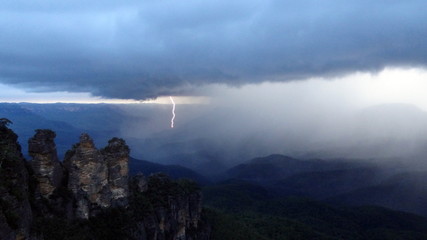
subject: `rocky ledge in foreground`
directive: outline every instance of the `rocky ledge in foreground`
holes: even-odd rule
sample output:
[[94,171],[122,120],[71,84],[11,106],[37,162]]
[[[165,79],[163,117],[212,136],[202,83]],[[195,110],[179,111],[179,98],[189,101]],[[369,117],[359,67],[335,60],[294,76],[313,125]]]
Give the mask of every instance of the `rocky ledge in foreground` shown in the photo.
[[187,180],[173,181],[165,175],[158,174],[147,177],[140,174],[130,179],[128,172],[129,149],[124,140],[117,138],[111,139],[105,148],[98,150],[89,135],[82,134],[79,142],[68,151],[63,162],[58,161],[54,139],[57,135],[51,130],[36,130],[36,134],[29,141],[29,153],[32,159],[28,162],[23,158],[16,134],[5,125],[0,125],[0,240],[29,239],[35,240],[64,239],[99,239],[186,240],[209,239],[210,229],[203,216],[200,190],[195,182]]

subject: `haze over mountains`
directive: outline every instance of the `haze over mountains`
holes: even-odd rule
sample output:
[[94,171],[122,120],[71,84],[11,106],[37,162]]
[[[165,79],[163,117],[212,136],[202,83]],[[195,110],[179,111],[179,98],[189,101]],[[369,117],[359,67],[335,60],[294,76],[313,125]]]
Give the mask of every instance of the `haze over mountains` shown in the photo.
[[[426,0],[396,1],[316,1],[272,0],[226,1],[222,0],[188,1],[87,1],[18,0],[3,2],[0,17],[0,126],[3,134],[1,143],[0,178],[0,233],[8,232],[11,240],[21,238],[14,223],[21,221],[30,222],[31,217],[22,217],[9,204],[17,204],[22,197],[18,190],[28,186],[27,202],[33,200],[33,180],[24,178],[33,174],[26,161],[32,158],[28,140],[35,132],[57,137],[53,147],[55,167],[61,165],[56,156],[61,160],[81,152],[77,141],[95,151],[110,138],[129,146],[131,174],[142,172],[148,175],[158,171],[166,172],[174,178],[191,178],[199,182],[207,198],[203,209],[199,196],[196,213],[205,213],[210,222],[202,221],[207,230],[195,235],[192,226],[179,226],[177,220],[165,225],[163,211],[169,197],[184,197],[189,190],[199,192],[199,187],[191,181],[171,180],[161,174],[152,178],[150,194],[132,194],[136,209],[150,212],[151,220],[145,218],[151,237],[131,233],[129,239],[165,240],[171,238],[182,240],[208,240],[212,229],[212,240],[339,239],[423,239],[427,239],[427,191],[425,186],[427,171],[427,44]],[[46,233],[63,235],[45,235],[45,240],[62,239],[78,230],[79,240],[89,239],[116,240],[121,233],[110,234],[110,230],[143,228],[129,228],[141,214],[132,210],[117,212],[86,223],[102,225],[91,239],[91,226],[68,225],[63,233],[57,231],[61,222],[47,217]],[[64,201],[80,201],[80,191],[93,190],[85,176],[84,186],[74,185],[67,174],[74,172],[67,164],[58,192]],[[127,159],[122,168],[112,165],[111,156],[101,154],[99,158],[88,157],[76,162],[100,163],[92,171],[95,180],[106,171],[114,176],[119,168],[127,172]],[[117,179],[113,177],[109,186],[99,192],[103,196],[118,192],[114,185]],[[104,203],[110,198],[100,199],[91,194],[90,202]],[[70,198],[65,189],[71,189],[77,196]],[[80,212],[85,212],[86,204],[80,204]],[[38,230],[26,224],[25,230]],[[20,136],[18,145],[13,130]],[[21,181],[15,181],[21,171]],[[175,201],[179,206],[187,201]]]
[[[427,126],[427,113],[411,105],[403,104],[392,104],[375,106],[345,115],[338,115],[334,118],[307,119],[300,123],[290,115],[285,125],[276,125],[275,132],[272,127],[248,128],[247,124],[255,126],[261,119],[272,124],[263,116],[248,123],[239,122],[248,115],[228,115],[231,109],[217,108],[209,111],[203,106],[180,106],[181,121],[175,129],[169,129],[170,106],[143,104],[121,105],[99,104],[60,104],[0,103],[0,115],[6,116],[14,122],[9,126],[18,133],[23,149],[27,149],[26,136],[31,136],[37,128],[54,130],[57,134],[57,147],[61,160],[65,150],[70,148],[81,133],[86,132],[92,135],[96,143],[114,136],[125,138],[131,149],[130,170],[131,175],[141,172],[147,175],[157,172],[164,172],[175,178],[191,178],[203,186],[208,216],[213,228],[214,239],[243,239],[247,234],[234,235],[221,226],[226,222],[259,239],[281,239],[276,236],[301,236],[327,239],[345,235],[351,239],[372,239],[371,234],[382,237],[386,234],[407,236],[418,236],[421,240],[427,233],[423,229],[427,215],[426,165],[424,164]],[[224,126],[224,121],[217,123],[213,119],[226,119],[228,124]],[[370,224],[365,225],[365,219],[370,219]]]
[[[203,111],[203,106],[180,106],[181,121],[176,129],[169,129],[170,106],[142,104],[138,105],[82,104],[31,104],[27,103],[15,104],[1,103],[0,115],[9,117],[14,123],[11,127],[20,135],[19,140],[25,150],[27,136],[31,136],[36,128],[48,128],[57,132],[57,146],[60,157],[75,141],[81,132],[89,132],[96,142],[103,142],[111,136],[117,136],[126,139],[132,150],[132,157],[150,162],[131,161],[136,169],[143,169],[145,173],[163,171],[178,177],[190,177],[204,184],[208,183],[206,176],[214,176],[214,180],[236,178],[255,183],[280,194],[307,196],[315,199],[354,204],[375,204],[418,213],[427,214],[427,210],[423,210],[421,200],[410,203],[413,199],[423,199],[424,189],[415,187],[422,181],[422,171],[426,169],[425,165],[427,138],[427,113],[411,105],[403,104],[380,105],[364,109],[350,116],[344,121],[332,125],[332,121],[321,125],[317,119],[309,119],[305,122],[279,128],[277,132],[255,129],[244,132],[239,130],[239,121],[229,123],[228,127],[209,121],[210,126],[206,126],[207,119],[213,116],[213,111]],[[225,117],[227,111],[217,111],[217,118]],[[287,154],[290,158],[277,155],[261,158],[273,153]],[[396,198],[399,203],[385,202],[387,198]],[[294,136],[291,131],[308,133]],[[149,162],[181,166],[156,165]],[[379,191],[375,194],[370,194],[374,189]],[[405,197],[404,191],[413,197]],[[235,125],[233,132],[228,128]],[[298,143],[300,147],[292,149]],[[309,133],[309,128],[312,132],[312,138]],[[415,169],[419,172],[412,174]]]
[[[198,230],[188,226],[188,235],[195,234],[197,239],[263,239],[268,240],[288,238],[317,239],[394,239],[398,236],[402,239],[426,239],[427,209],[425,205],[427,194],[425,184],[427,175],[425,171],[410,171],[400,163],[386,162],[358,159],[335,159],[331,160],[311,159],[304,160],[278,154],[255,158],[237,165],[218,175],[214,182],[189,169],[179,166],[169,166],[131,158],[129,164],[129,178],[139,172],[149,175],[148,182],[143,175],[136,175],[131,182],[132,189],[140,187],[145,194],[130,197],[131,210],[109,207],[103,213],[95,204],[90,208],[84,207],[85,198],[76,204],[65,208],[71,193],[67,193],[66,187],[80,188],[74,186],[76,178],[82,178],[82,184],[87,183],[88,175],[95,186],[105,182],[99,178],[108,176],[110,186],[119,183],[112,177],[117,175],[122,180],[122,172],[119,164],[127,169],[129,149],[122,139],[114,138],[109,141],[107,147],[98,152],[88,134],[81,134],[79,144],[73,145],[62,165],[58,162],[54,140],[55,133],[49,130],[38,130],[31,140],[29,150],[34,162],[28,162],[22,158],[21,149],[16,142],[17,136],[3,125],[2,130],[2,186],[4,193],[1,203],[2,217],[0,233],[10,239],[19,232],[15,231],[17,225],[26,235],[43,233],[39,239],[62,239],[66,236],[84,236],[91,232],[90,239],[103,239],[103,236],[116,238],[127,233],[129,239],[164,239],[155,237],[182,234],[174,227],[162,228],[164,218],[172,227],[178,220],[166,216],[170,213],[174,216],[197,216]],[[152,174],[160,171],[167,173],[174,178],[191,178],[203,185],[204,209],[201,216],[201,196],[184,198],[200,188],[192,182],[184,179],[172,181],[162,174]],[[40,215],[39,211],[54,211],[62,214],[65,210],[84,215],[86,220],[66,219],[61,215],[57,219]],[[43,202],[34,201],[35,197],[29,197],[24,209],[19,203],[22,196],[32,196],[33,191],[53,195]],[[56,190],[43,180],[47,177],[71,178],[67,181],[52,181],[56,184],[65,184],[62,190]],[[28,171],[22,177],[22,186],[14,185],[12,175],[20,171]],[[29,217],[14,217],[16,209],[25,210]],[[103,188],[101,192],[97,190],[93,194],[111,194]],[[15,158],[9,157],[11,145],[14,150]],[[170,207],[162,208],[160,203],[170,203]],[[33,213],[36,217],[35,223],[24,219],[31,219]],[[89,218],[85,211],[91,210],[94,215]],[[142,234],[131,229],[147,229]],[[153,210],[164,213],[160,217],[154,214]],[[143,223],[134,223],[144,215]],[[186,201],[171,202],[175,197]],[[42,174],[46,169],[50,169],[46,176]],[[129,181],[120,181],[124,187]],[[182,212],[190,206],[190,212]],[[16,167],[15,171],[10,171],[11,166]],[[20,164],[12,165],[17,159]],[[95,168],[91,161],[98,164]],[[65,174],[56,174],[62,170]],[[57,228],[61,223],[64,228]],[[102,201],[109,200],[103,196]],[[178,206],[183,207],[175,212]],[[110,230],[119,227],[118,231]],[[10,204],[17,207],[9,208]]]
[[[358,111],[352,114],[331,116],[320,115],[316,118],[301,118],[295,115],[288,115],[285,121],[279,125],[273,125],[278,122],[261,115],[230,114],[230,109],[219,108],[206,110],[205,106],[195,105],[180,105],[178,109],[177,127],[169,129],[170,113],[170,105],[143,104],[123,105],[97,104],[23,104],[1,103],[0,114],[9,117],[14,123],[11,127],[19,134],[21,143],[25,148],[27,140],[36,128],[48,128],[58,132],[58,151],[60,156],[70,147],[81,132],[89,132],[96,142],[104,142],[111,136],[123,137],[133,149],[133,157],[161,163],[182,165],[206,174],[214,174],[252,158],[278,153],[305,159],[316,158],[355,158],[383,160],[387,159],[397,160],[424,165],[422,159],[426,155],[427,135],[427,113],[412,105],[404,104],[392,104],[375,106]],[[250,122],[244,122],[245,117],[250,117]]]

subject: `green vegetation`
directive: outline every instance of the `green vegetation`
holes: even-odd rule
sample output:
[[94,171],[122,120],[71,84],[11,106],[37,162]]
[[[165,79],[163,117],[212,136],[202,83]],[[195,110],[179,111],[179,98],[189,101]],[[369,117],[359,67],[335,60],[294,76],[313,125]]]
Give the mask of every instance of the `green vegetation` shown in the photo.
[[63,218],[37,218],[33,227],[33,230],[43,234],[45,240],[53,239],[74,240],[87,240],[100,239],[104,240],[129,239],[128,233],[128,229],[134,226],[134,223],[128,211],[121,209],[111,209],[103,212],[96,217],[85,220],[81,220],[69,221]]
[[6,127],[10,125],[11,123],[12,125],[12,121],[8,120],[10,119],[4,118],[0,118],[0,127]]
[[[137,189],[136,182],[132,181],[130,186],[133,193],[130,198],[129,208],[113,208],[104,210],[95,217],[92,217],[87,220],[80,220],[68,221],[65,217],[47,218],[41,216],[37,217],[33,229],[36,232],[43,235],[45,240],[56,240],[60,239],[69,240],[114,240],[121,239],[119,240],[134,239],[129,234],[136,231],[138,222],[142,222],[146,216],[155,216],[155,210],[159,207],[168,207],[169,199],[181,197],[198,189],[197,184],[189,180],[180,180],[174,181],[163,174],[157,174],[148,178],[148,190],[143,193],[135,191]],[[69,193],[65,191],[59,191],[55,193],[66,197]]]
[[176,180],[176,181],[179,186],[185,193],[190,194],[201,190],[200,186],[194,181],[190,179],[183,178]]
[[169,198],[179,196],[184,193],[177,182],[170,179],[167,175],[159,173],[155,175],[148,178],[148,190],[144,193],[149,201],[149,202],[153,204],[153,207],[167,207]]
[[205,212],[210,224],[212,225],[212,238],[220,240],[265,240],[269,239],[264,237],[254,229],[253,229],[243,221],[239,216],[235,215],[227,214],[219,210],[209,208],[205,208]]
[[249,235],[255,239],[346,239],[350,240],[409,239],[427,239],[427,219],[419,216],[378,207],[338,207],[304,198],[291,197],[285,198],[270,196],[267,191],[261,187],[242,181],[231,181],[203,188],[205,206],[207,210],[208,221],[212,224],[213,240],[232,239],[253,239],[248,237],[238,238],[238,234]]

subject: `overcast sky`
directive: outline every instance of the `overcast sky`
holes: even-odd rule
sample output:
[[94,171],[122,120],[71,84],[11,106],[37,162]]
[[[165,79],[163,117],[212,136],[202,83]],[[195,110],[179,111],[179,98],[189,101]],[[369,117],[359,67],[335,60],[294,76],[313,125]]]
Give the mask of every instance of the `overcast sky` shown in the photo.
[[104,98],[143,99],[172,95],[201,95],[206,85],[219,84],[237,86],[268,81],[285,81],[317,78],[334,79],[360,72],[378,72],[385,68],[412,69],[423,69],[427,62],[427,2],[423,0],[381,0],[371,1],[361,0],[299,1],[277,0],[238,0],[234,1],[214,0],[201,0],[91,1],[55,1],[51,0],[31,1],[16,0],[0,2],[0,80],[2,95],[12,98],[19,95],[19,91],[60,92],[57,96],[64,96],[64,92],[75,92],[83,97],[92,95]]

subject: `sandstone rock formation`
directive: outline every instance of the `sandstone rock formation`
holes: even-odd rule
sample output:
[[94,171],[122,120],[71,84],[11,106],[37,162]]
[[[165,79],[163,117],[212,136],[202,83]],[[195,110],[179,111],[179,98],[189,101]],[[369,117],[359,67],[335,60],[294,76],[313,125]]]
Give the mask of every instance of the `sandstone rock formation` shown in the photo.
[[107,147],[101,151],[96,148],[91,138],[86,134],[82,134],[79,141],[66,155],[64,162],[65,167],[68,173],[68,189],[74,194],[77,204],[76,217],[86,219],[97,214],[99,209],[106,208],[113,206],[126,206],[128,194],[128,167],[129,149],[124,140],[116,138],[111,139]]
[[139,193],[143,193],[147,191],[148,189],[148,183],[146,178],[142,173],[138,173],[137,175],[133,177],[133,184],[135,188],[134,191]]
[[108,142],[108,146],[103,149],[102,152],[103,155],[107,164],[108,172],[108,181],[111,194],[111,206],[126,206],[128,202],[127,203],[127,198],[129,194],[129,181],[128,177],[129,169],[128,170],[129,154],[130,150],[123,139],[113,138]]
[[79,143],[73,146],[72,150],[68,151],[64,160],[64,165],[68,172],[68,188],[73,194],[77,202],[76,217],[85,219],[89,218],[91,209],[90,208],[92,204],[97,207],[106,208],[110,206],[108,179],[108,171],[106,162],[100,151],[96,149],[92,139],[86,134],[82,134]]
[[56,135],[53,131],[45,129],[45,130],[37,129],[34,137],[30,138],[28,142],[29,150],[29,154],[32,158],[31,165],[33,169],[35,177],[38,182],[36,193],[36,198],[45,197],[43,198],[48,198],[51,196],[55,189],[59,187],[61,183],[63,175],[63,171],[62,166],[58,159],[57,155],[56,146],[54,140]]
[[78,143],[66,154],[63,164],[58,160],[54,139],[56,134],[50,130],[36,130],[36,134],[29,141],[29,153],[32,158],[28,165],[22,156],[16,135],[5,125],[0,127],[0,240],[43,240],[71,238],[76,239],[103,239],[106,234],[112,239],[173,240],[209,240],[210,226],[202,219],[201,196],[200,191],[193,183],[173,181],[165,175],[158,174],[147,177],[140,175],[130,178],[128,172],[129,148],[123,139],[115,138],[111,139],[106,147],[100,150],[96,148],[92,139],[86,134],[82,134]]

